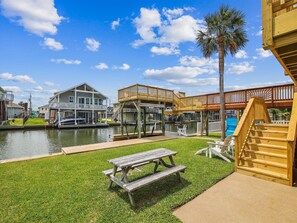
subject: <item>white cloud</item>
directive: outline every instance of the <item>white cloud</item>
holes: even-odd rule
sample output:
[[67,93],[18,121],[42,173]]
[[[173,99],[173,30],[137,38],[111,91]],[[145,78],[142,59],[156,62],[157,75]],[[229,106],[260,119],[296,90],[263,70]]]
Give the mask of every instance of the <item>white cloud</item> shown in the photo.
[[86,38],[85,40],[87,49],[93,52],[99,51],[98,50],[101,44],[99,43],[101,42],[94,40],[96,39],[90,38]]
[[127,70],[128,70],[130,69],[130,65],[129,65],[125,63],[121,66],[119,67],[114,66],[114,69]]
[[21,91],[20,87],[16,86],[2,86],[2,87],[5,91],[20,92]]
[[240,50],[235,54],[235,58],[241,59],[245,59],[248,58],[247,52],[244,50]]
[[175,55],[180,53],[180,50],[179,50],[174,47],[159,47],[153,46],[150,51],[152,51],[150,52],[156,55]]
[[203,20],[195,19],[189,15],[184,15],[185,11],[190,11],[194,8],[177,8],[171,9],[163,8],[161,15],[158,9],[152,8],[154,9],[141,8],[139,17],[134,18],[134,23],[136,27],[136,32],[140,35],[140,39],[134,41],[132,45],[134,47],[138,47],[145,44],[153,43],[160,44],[160,49],[165,47],[169,48],[173,47],[178,50],[178,45],[182,42],[194,42],[196,37],[197,31],[205,29],[205,25]]
[[172,80],[177,79],[179,80],[185,78],[194,78],[199,75],[204,74],[210,74],[214,73],[213,70],[207,69],[208,68],[192,67],[178,66],[174,66],[172,67],[168,67],[164,69],[149,69],[145,70],[144,75],[145,77],[172,82]]
[[[273,56],[273,54],[268,50],[264,50],[263,48],[260,48],[256,49],[257,54],[259,58],[267,58]],[[257,58],[256,56],[255,58]]]
[[103,63],[99,63],[99,64],[95,66],[95,68],[100,70],[104,70],[109,68],[107,64]]
[[52,82],[48,81],[46,81],[43,83],[47,86],[55,86],[56,84]]
[[6,80],[8,81],[12,81],[25,83],[25,82],[34,84],[36,83],[32,78],[27,75],[14,75],[10,73],[6,73],[8,72],[4,73],[1,73],[0,75],[0,79]]
[[234,74],[241,74],[250,72],[254,71],[254,69],[255,67],[248,62],[243,62],[239,63],[231,63],[229,69],[228,68],[227,73]]
[[137,47],[146,43],[150,43],[155,42],[156,35],[153,30],[154,27],[160,27],[161,25],[161,16],[158,10],[157,9],[153,9],[141,8],[140,11],[140,16],[134,19],[134,23],[136,26],[137,32],[140,36],[141,38],[140,40],[136,40],[133,44],[134,47]]
[[45,34],[50,34],[52,35],[57,33],[57,25],[59,25],[63,17],[58,15],[57,9],[55,7],[54,0],[1,0],[1,8],[2,6],[4,16],[16,22],[23,27],[29,32],[42,36]]
[[172,20],[170,19],[178,17],[184,14],[184,9],[182,8],[177,8],[171,9],[163,8],[162,11],[163,15],[164,15],[168,18],[166,19]]
[[186,15],[184,15],[176,19],[169,21],[169,24],[164,25],[160,28],[159,32],[160,36],[160,42],[163,43],[178,44],[182,42],[188,42],[186,41],[194,42],[196,37],[197,31],[200,30],[204,29],[203,21],[194,19],[192,16]]
[[51,59],[50,61],[55,63],[59,63],[57,64],[63,63],[68,65],[73,64],[77,65],[81,64],[81,61],[79,60],[74,60],[60,59]]
[[43,44],[49,48],[49,49],[57,51],[62,50],[64,49],[63,45],[59,42],[58,43],[55,39],[51,38],[44,38],[44,40]]
[[176,79],[169,80],[170,83],[179,85],[196,86],[203,86],[218,85],[219,83],[219,82],[218,78],[193,78],[195,79],[189,78],[181,78],[183,79],[174,80]]
[[182,56],[179,61],[181,65],[196,67],[203,67],[218,68],[218,59],[208,58],[201,57],[203,58],[201,58],[193,56]]
[[41,86],[36,86],[34,89],[38,91],[43,91],[43,87]]
[[118,19],[112,22],[111,25],[111,29],[114,30],[120,25],[120,18],[118,18]]

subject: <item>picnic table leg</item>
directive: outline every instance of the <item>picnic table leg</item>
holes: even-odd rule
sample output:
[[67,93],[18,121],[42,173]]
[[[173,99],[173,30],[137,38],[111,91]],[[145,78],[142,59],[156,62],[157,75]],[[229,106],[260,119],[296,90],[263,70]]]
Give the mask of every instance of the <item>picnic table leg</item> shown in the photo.
[[[113,172],[112,174],[114,177],[117,172],[117,166],[114,166]],[[110,182],[108,188],[110,189],[112,186],[113,181],[110,179]]]
[[155,162],[154,172],[155,174],[159,165],[159,162],[161,161],[158,160]]
[[[123,168],[122,172],[123,174],[121,178],[125,183],[128,183],[129,182],[128,179],[127,175],[130,169],[129,167],[127,168]],[[129,199],[132,206],[135,206],[135,203],[131,192],[128,192]]]
[[[175,167],[175,163],[172,156],[169,156],[169,159],[173,167],[174,165]],[[180,182],[181,182],[181,179],[180,174],[178,171],[176,174]]]

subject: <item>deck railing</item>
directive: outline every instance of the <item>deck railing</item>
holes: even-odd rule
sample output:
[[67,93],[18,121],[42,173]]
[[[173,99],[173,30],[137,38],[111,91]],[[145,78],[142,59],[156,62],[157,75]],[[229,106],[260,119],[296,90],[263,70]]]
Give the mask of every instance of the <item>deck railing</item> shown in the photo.
[[[176,109],[181,111],[186,110],[196,110],[207,109],[205,110],[219,109],[220,103],[220,98],[218,93],[203,95],[184,97],[179,97],[175,94],[173,90],[169,90],[160,88],[142,85],[134,85],[129,87],[118,90],[118,94],[119,102],[134,100],[160,101],[173,103],[177,105]],[[256,97],[264,99],[268,107],[272,107],[276,105],[280,106],[286,102],[291,106],[293,100],[294,90],[294,84],[288,84],[286,85],[282,85],[267,87],[249,89],[225,92],[225,105],[230,107],[234,106],[234,108],[244,108],[252,97]]]
[[[294,93],[294,84],[286,84],[288,85],[283,85],[268,87],[241,90],[235,91],[225,92],[225,105],[230,106],[238,104],[243,104],[244,106],[247,104],[251,97],[255,97],[264,98],[265,102],[271,105],[285,101],[292,102]],[[188,107],[195,106],[199,101],[202,105],[205,109],[209,109],[219,106],[220,100],[219,93],[211,94],[181,98],[181,101]]]
[[174,91],[172,90],[149,86],[137,84],[132,86],[121,89],[118,92],[118,98],[119,102],[127,101],[132,100],[141,100],[156,101],[171,102],[172,104],[174,97]]
[[50,109],[59,109],[57,108],[64,109],[75,109],[75,108],[79,110],[83,109],[90,110],[94,109],[95,110],[106,110],[107,108],[107,106],[105,105],[98,105],[86,104],[82,104],[76,103],[78,104],[72,103],[67,103],[59,102],[61,103],[54,102],[52,103],[50,103],[49,106]]

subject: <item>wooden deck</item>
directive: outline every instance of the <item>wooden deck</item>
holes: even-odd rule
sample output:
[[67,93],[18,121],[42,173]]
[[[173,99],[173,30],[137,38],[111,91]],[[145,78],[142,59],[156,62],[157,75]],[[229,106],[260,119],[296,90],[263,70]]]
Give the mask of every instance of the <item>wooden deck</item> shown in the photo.
[[297,84],[297,18],[297,0],[262,0],[262,11],[263,43],[263,48],[267,50],[268,48],[273,53],[285,70],[285,74],[289,75],[293,81]]
[[102,143],[93,144],[77,146],[69,147],[64,147],[61,149],[64,154],[67,155],[93,151],[107,149],[118,147],[127,146],[145,143],[162,141],[167,140],[173,139],[172,137],[162,136],[157,136],[153,137],[138,139],[133,139],[121,141],[106,142]]
[[[121,89],[118,92],[118,98],[119,102],[136,101],[136,100],[154,102],[164,102],[168,105],[172,105],[173,107],[172,112],[175,113],[189,111],[214,110],[220,110],[220,102],[219,93],[200,95],[185,97],[176,94],[171,90],[136,84],[132,86]],[[259,97],[264,99],[265,103],[268,108],[287,108],[292,106],[294,91],[294,84],[288,84],[286,85],[282,85],[248,89],[225,92],[225,105],[227,110],[240,109],[244,109],[249,101],[252,97]]]

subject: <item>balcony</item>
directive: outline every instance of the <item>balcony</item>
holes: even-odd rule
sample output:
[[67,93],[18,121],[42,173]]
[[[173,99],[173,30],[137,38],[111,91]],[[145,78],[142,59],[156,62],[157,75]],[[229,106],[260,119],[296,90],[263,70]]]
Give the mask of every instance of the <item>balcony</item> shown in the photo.
[[78,110],[104,110],[104,112],[107,108],[107,106],[105,105],[98,105],[84,104],[66,103],[50,103],[49,106],[50,109],[74,109],[76,108]]
[[3,101],[11,101],[11,103],[14,99],[14,96],[12,92],[6,92],[4,93],[0,92],[0,100]]

